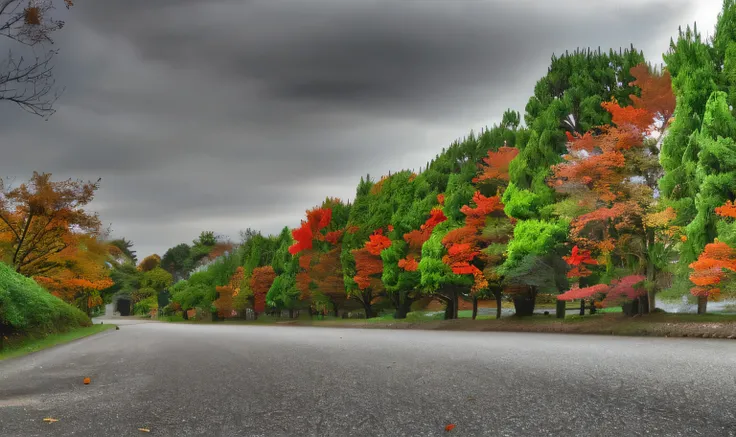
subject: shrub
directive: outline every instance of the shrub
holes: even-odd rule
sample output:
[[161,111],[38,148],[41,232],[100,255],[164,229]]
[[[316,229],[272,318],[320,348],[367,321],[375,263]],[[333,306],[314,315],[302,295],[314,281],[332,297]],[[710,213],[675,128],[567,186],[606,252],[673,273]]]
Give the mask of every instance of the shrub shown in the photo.
[[156,296],[150,296],[140,301],[135,304],[133,310],[135,315],[146,315],[150,314],[151,310],[158,308],[158,302]]
[[64,331],[74,328],[91,325],[91,321],[83,312],[52,295],[33,280],[17,273],[5,264],[0,263],[0,324],[5,325],[13,332],[20,333],[45,334]]

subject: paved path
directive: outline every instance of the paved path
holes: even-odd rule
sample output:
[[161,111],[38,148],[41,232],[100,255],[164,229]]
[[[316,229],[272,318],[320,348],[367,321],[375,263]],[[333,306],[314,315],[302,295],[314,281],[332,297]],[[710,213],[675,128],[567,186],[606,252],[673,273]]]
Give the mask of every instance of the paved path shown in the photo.
[[[736,342],[719,340],[626,338],[543,334],[366,330],[326,328],[138,323],[19,359],[0,362],[0,436],[123,436],[146,435],[171,436],[556,436],[736,436]],[[457,424],[450,434],[443,430],[447,423]],[[60,420],[54,424],[41,422],[46,416]],[[92,385],[82,385],[84,376],[92,377]],[[137,428],[150,428],[150,434],[142,434]]]

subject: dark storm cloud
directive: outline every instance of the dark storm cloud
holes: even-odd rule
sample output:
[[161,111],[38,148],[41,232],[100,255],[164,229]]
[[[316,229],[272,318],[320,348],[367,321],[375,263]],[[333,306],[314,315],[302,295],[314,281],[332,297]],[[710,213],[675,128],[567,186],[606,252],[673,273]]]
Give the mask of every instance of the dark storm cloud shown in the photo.
[[240,228],[252,227],[275,233],[285,225],[296,226],[306,210],[329,195],[352,199],[358,178],[368,172],[374,176],[404,168],[417,169],[452,140],[496,120],[508,106],[522,111],[537,79],[544,74],[551,54],[580,46],[626,47],[632,42],[656,60],[679,24],[691,22],[692,11],[704,2],[696,0],[623,0],[615,3],[581,0],[367,1],[106,0],[77,3],[57,41],[61,51],[56,76],[67,87],[56,114],[47,123],[0,104],[0,173],[24,179],[34,170],[49,171],[60,177],[104,178],[95,206],[118,234],[133,240],[142,256],[194,238],[204,228],[235,236]]
[[[608,5],[592,7],[589,0],[548,2],[502,1],[391,2],[343,1],[286,1],[270,0],[261,2],[167,2],[147,9],[147,14],[133,14],[137,9],[126,1],[98,2],[88,8],[90,22],[129,38],[145,59],[165,61],[176,67],[188,67],[210,72],[212,77],[247,83],[257,88],[265,99],[315,102],[353,109],[388,111],[402,113],[407,110],[442,117],[446,111],[439,102],[448,97],[453,104],[468,99],[482,101],[492,95],[504,97],[500,89],[489,90],[488,82],[502,83],[532,74],[536,76],[541,56],[545,63],[553,50],[560,51],[581,45],[628,46],[630,41],[645,41],[664,26],[676,25],[672,19],[681,12],[684,1],[619,2],[616,9]],[[119,16],[112,28],[107,27],[105,16]]]

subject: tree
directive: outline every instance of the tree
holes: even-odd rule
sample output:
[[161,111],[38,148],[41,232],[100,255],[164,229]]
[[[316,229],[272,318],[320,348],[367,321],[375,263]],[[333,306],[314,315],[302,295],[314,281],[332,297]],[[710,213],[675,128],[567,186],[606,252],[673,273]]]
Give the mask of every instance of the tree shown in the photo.
[[298,306],[300,302],[300,293],[296,285],[296,279],[294,273],[284,273],[275,278],[266,296],[266,304],[271,307],[274,307],[280,310],[285,309],[289,311],[290,318],[294,318],[294,311]]
[[371,318],[375,315],[372,306],[374,301],[385,289],[381,280],[381,276],[383,273],[383,261],[380,255],[383,250],[389,248],[392,243],[390,239],[384,235],[382,229],[378,229],[370,237],[370,239],[363,248],[352,251],[355,262],[355,267],[356,273],[353,279],[358,289],[348,289],[348,296],[353,298],[359,301],[365,310],[366,318]]
[[161,267],[174,276],[176,280],[184,279],[193,266],[191,256],[191,248],[187,243],[182,243],[167,250],[161,260]]
[[109,242],[109,245],[118,249],[121,253],[123,255],[128,258],[131,262],[136,263],[137,261],[136,251],[132,250],[133,246],[133,243],[125,238],[116,239]]
[[507,291],[512,293],[516,314],[520,316],[533,315],[537,293],[550,293],[555,294],[567,289],[566,273],[567,269],[561,255],[567,235],[568,222],[564,220],[553,221],[533,220],[525,220],[517,223],[514,228],[513,237],[508,243],[506,259],[499,269],[499,273],[503,276]]
[[612,96],[625,107],[630,103],[630,95],[635,94],[630,69],[644,61],[643,54],[632,47],[618,53],[612,50],[608,53],[580,50],[557,57],[553,56],[548,74],[537,82],[533,95],[526,106],[525,120],[531,131],[526,144],[518,144],[520,151],[519,158],[512,162],[510,168],[510,185],[503,199],[509,216],[522,220],[541,217],[546,214],[541,208],[554,202],[554,192],[546,185],[546,179],[552,166],[560,161],[560,157],[565,151],[566,140],[565,134],[582,134],[597,126],[608,124],[610,117],[600,104]]
[[465,205],[460,208],[460,212],[465,216],[465,225],[449,232],[442,240],[442,244],[448,249],[442,261],[450,266],[454,274],[465,275],[472,275],[474,279],[470,294],[473,300],[473,320],[477,315],[478,299],[486,297],[489,291],[496,298],[497,318],[501,315],[502,296],[501,277],[497,268],[503,263],[506,246],[512,234],[513,224],[505,214],[501,196],[509,180],[509,165],[518,154],[518,149],[504,146],[495,151],[489,150],[480,167],[479,175],[472,179],[478,189],[473,195],[472,202],[475,206]]
[[244,270],[242,267],[238,267],[227,285],[216,287],[217,299],[212,303],[217,309],[218,318],[219,317],[224,319],[234,317],[236,314],[234,300],[241,292],[241,285],[244,279]]
[[[53,105],[60,94],[54,92],[54,85],[52,59],[59,51],[50,49],[42,57],[36,56],[30,62],[21,54],[10,52],[0,70],[0,99],[17,104],[24,110],[30,113],[48,118],[55,112]],[[64,21],[53,19],[54,0],[5,0],[0,5],[0,34],[21,45],[31,49],[48,43],[53,44],[52,33],[64,27]],[[63,0],[67,9],[74,5],[72,0]]]
[[45,274],[62,266],[51,259],[68,247],[75,247],[78,243],[80,236],[86,234],[94,236],[100,233],[101,225],[98,215],[89,213],[83,208],[93,200],[95,191],[99,188],[99,179],[96,183],[67,180],[59,182],[51,182],[51,174],[34,172],[30,181],[14,189],[6,189],[0,180],[0,257],[18,272],[28,277]]
[[347,299],[341,260],[341,248],[345,225],[348,220],[350,207],[342,203],[339,199],[327,198],[321,206],[307,211],[307,220],[302,222],[301,226],[292,232],[294,243],[288,250],[293,256],[299,254],[299,261],[300,271],[296,277],[296,283],[302,294],[302,300],[311,300],[311,306],[331,307],[335,315],[338,315],[339,308]]
[[[447,305],[446,318],[457,318],[458,289],[452,284],[439,281],[431,282],[425,278],[434,265],[429,260],[423,264],[427,267],[422,269],[425,253],[435,256],[439,255],[441,263],[441,254],[436,250],[424,252],[423,246],[430,238],[438,225],[447,220],[442,207],[446,199],[442,194],[436,196],[437,205],[429,211],[428,216],[419,227],[403,234],[403,244],[394,242],[391,247],[381,253],[384,264],[383,282],[397,309],[397,318],[405,318],[411,304],[416,299],[409,294],[421,284],[425,291],[430,291]],[[412,214],[416,217],[418,213],[426,208],[426,203],[417,201]]]
[[[571,220],[570,238],[575,245],[574,251],[593,252],[605,269],[604,283],[614,277],[614,266],[624,266],[635,271],[646,271],[649,281],[650,298],[647,302],[653,306],[657,272],[667,266],[669,245],[674,228],[670,227],[672,209],[661,210],[653,195],[659,168],[657,161],[658,148],[649,138],[655,128],[661,140],[674,110],[674,101],[667,74],[657,74],[644,64],[631,68],[631,75],[637,79],[631,82],[641,88],[641,97],[630,96],[633,106],[621,107],[616,100],[603,103],[602,107],[610,114],[612,124],[599,126],[583,135],[569,134],[568,153],[564,162],[553,167],[556,189],[567,198],[556,205],[558,213],[568,216]],[[586,269],[580,271],[580,263],[569,273],[569,277],[586,277],[590,272]],[[574,253],[570,259],[579,261]],[[641,308],[647,312],[648,304]]]
[[110,275],[110,271],[104,263],[109,255],[109,249],[107,245],[90,236],[83,235],[77,238],[77,243],[73,246],[68,246],[58,253],[53,255],[49,260],[59,267],[33,277],[37,282],[56,296],[70,304],[75,305],[89,316],[93,308],[104,304],[99,292],[113,285]]
[[138,271],[145,273],[153,270],[160,267],[161,261],[160,256],[156,254],[152,254],[143,259],[137,266]]
[[265,312],[266,296],[273,284],[276,278],[276,274],[271,266],[265,266],[254,269],[250,279],[250,286],[253,293],[254,302],[253,303],[253,309],[256,314]]
[[[721,284],[727,279],[727,271],[736,272],[736,250],[726,242],[720,241],[716,238],[713,242],[706,245],[696,261],[689,265],[691,272],[688,279],[696,286],[691,289],[691,293],[698,298],[698,313],[703,315],[706,311],[708,298],[717,298],[721,291]],[[736,207],[733,202],[729,200],[722,206],[715,208],[716,215],[721,217],[723,221],[719,225],[719,234],[727,238],[732,244],[736,243],[736,224],[730,224],[725,221],[736,218]]]
[[708,99],[700,132],[693,136],[693,142],[698,145],[699,152],[695,173],[695,180],[698,186],[698,192],[695,198],[696,215],[685,229],[687,240],[683,249],[683,257],[688,260],[696,259],[705,246],[716,238],[718,217],[713,214],[714,209],[722,205],[727,201],[736,199],[736,128],[736,121],[729,106],[727,93],[714,91]]
[[142,287],[150,287],[158,292],[162,291],[168,287],[173,283],[173,279],[172,275],[161,267],[156,267],[143,273],[140,283]]

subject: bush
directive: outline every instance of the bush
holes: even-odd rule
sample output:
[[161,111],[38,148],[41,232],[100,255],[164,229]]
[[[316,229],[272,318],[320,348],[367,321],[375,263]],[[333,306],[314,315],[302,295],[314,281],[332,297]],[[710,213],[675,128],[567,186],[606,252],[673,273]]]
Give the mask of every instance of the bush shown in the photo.
[[0,263],[0,324],[7,326],[11,331],[19,333],[48,334],[56,332],[60,332],[79,327],[91,325],[91,321],[84,312],[66,303],[51,294],[31,279],[18,274],[5,264]]
[[134,314],[139,315],[146,315],[150,314],[151,310],[158,308],[158,302],[156,296],[151,296],[140,301],[135,304],[133,310]]

